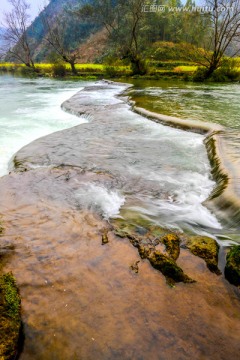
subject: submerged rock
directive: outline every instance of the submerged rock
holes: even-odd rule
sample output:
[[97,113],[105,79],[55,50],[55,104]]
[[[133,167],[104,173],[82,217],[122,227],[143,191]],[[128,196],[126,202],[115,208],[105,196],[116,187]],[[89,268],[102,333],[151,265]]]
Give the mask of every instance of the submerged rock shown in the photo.
[[104,245],[108,243],[109,243],[108,234],[107,230],[104,230],[103,234],[102,235],[102,245]]
[[[116,235],[122,238],[126,237],[129,239],[133,246],[137,248],[140,256],[143,259],[148,259],[153,268],[157,269],[159,271],[165,276],[167,283],[171,286],[179,282],[190,283],[195,282],[175,263],[180,253],[180,239],[176,233],[169,233],[164,229],[153,225],[144,219],[143,218],[143,223],[140,218],[129,221],[122,219],[118,219],[113,222],[115,236]],[[166,254],[156,248],[159,244],[163,244],[166,250]]]
[[0,236],[3,234],[4,230],[4,228],[0,220]]
[[221,272],[218,267],[218,257],[219,247],[218,243],[214,239],[204,236],[191,236],[187,241],[186,245],[189,250],[196,256],[200,257],[201,258],[205,261],[207,266],[210,271],[215,273],[220,276]]
[[226,259],[225,276],[228,281],[232,284],[236,286],[240,286],[240,246],[238,245],[234,246],[233,246],[228,253]]
[[174,285],[175,282],[193,283],[195,281],[186,275],[183,271],[176,263],[174,260],[160,252],[159,250],[155,250],[157,251],[153,251],[148,255],[148,259],[153,267],[158,270],[162,272],[162,273],[166,278],[167,281],[169,285]]
[[177,260],[179,256],[180,252],[180,241],[179,236],[173,233],[168,233],[170,234],[167,234],[161,238],[161,242],[165,245],[166,250],[168,254],[173,260]]
[[0,276],[0,360],[6,360],[15,359],[17,354],[21,325],[21,317],[20,312],[21,306],[21,302],[16,283],[12,273],[8,273]]
[[130,267],[130,268],[134,273],[138,274],[139,270],[139,266],[137,265],[141,262],[139,261],[135,261]]

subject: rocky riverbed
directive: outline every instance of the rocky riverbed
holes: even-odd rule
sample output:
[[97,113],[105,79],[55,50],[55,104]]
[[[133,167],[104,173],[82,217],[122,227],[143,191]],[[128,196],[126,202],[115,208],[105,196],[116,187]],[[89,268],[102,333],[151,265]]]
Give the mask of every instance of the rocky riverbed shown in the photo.
[[[73,112],[88,117],[89,123],[39,139],[16,154],[11,174],[0,178],[0,210],[4,229],[1,235],[1,246],[9,250],[4,265],[4,273],[12,271],[16,279],[22,299],[22,317],[26,342],[20,359],[100,359],[206,359],[237,359],[240,348],[238,335],[240,330],[240,290],[228,282],[224,275],[226,251],[212,236],[192,232],[190,227],[187,231],[161,226],[149,216],[145,216],[134,207],[132,191],[138,189],[138,196],[142,195],[142,188],[157,191],[156,182],[143,182],[135,173],[130,177],[129,167],[116,160],[115,150],[123,151],[123,146],[115,149],[108,123],[113,117],[118,126],[116,136],[121,132],[131,134],[135,130],[130,126],[120,127],[117,114],[132,114],[125,103],[114,98],[108,103],[103,91],[116,90],[116,85],[102,84],[85,89],[62,106]],[[88,129],[94,126],[94,121],[103,122],[104,126],[97,127],[98,137],[90,138]],[[97,90],[99,99],[94,106],[89,107],[89,100]],[[228,261],[229,265],[236,263],[236,253]],[[88,154],[83,152],[84,147],[90,149]],[[165,201],[166,194],[158,194]],[[94,154],[97,142],[98,154]],[[119,191],[124,187],[124,195]],[[109,139],[104,131],[109,132]]]

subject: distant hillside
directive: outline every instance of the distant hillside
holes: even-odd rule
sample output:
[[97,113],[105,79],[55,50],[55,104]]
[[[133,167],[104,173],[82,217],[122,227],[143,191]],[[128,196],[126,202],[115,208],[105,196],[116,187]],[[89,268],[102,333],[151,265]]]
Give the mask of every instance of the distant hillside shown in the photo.
[[64,23],[64,42],[73,49],[75,49],[84,44],[87,39],[94,33],[99,30],[99,25],[97,25],[88,21],[82,21],[77,18],[69,9],[75,6],[81,6],[81,4],[85,4],[92,1],[80,0],[51,0],[42,12],[33,22],[31,27],[28,31],[32,38],[31,45],[33,52],[35,61],[40,62],[46,60],[49,54],[52,50],[49,46],[44,40],[44,37],[48,34],[48,29],[44,25],[42,21],[42,16],[48,21],[53,29],[56,25],[57,18],[60,18]]

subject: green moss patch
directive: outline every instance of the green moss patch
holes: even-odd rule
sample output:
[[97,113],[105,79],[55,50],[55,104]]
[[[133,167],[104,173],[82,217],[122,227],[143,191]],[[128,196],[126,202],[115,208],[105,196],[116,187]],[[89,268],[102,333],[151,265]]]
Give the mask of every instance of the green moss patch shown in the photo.
[[[195,281],[190,278],[184,272],[176,263],[177,258],[179,257],[180,249],[180,240],[177,234],[167,232],[166,229],[152,225],[148,220],[136,217],[126,220],[122,219],[112,220],[115,235],[124,238],[128,238],[134,247],[138,249],[139,254],[142,259],[148,259],[153,268],[157,269],[159,271],[165,276],[167,283],[171,286],[179,282],[190,283]],[[155,248],[160,244],[165,245],[166,254]]]
[[178,259],[180,252],[180,241],[179,236],[173,233],[170,233],[165,235],[160,239],[161,241],[165,246],[167,252],[171,259],[176,260]]
[[201,258],[205,261],[207,266],[210,271],[215,273],[218,275],[222,274],[218,268],[218,257],[219,247],[218,243],[214,239],[204,236],[191,236],[187,241],[186,247],[196,256],[200,257]]
[[225,275],[226,279],[232,284],[236,286],[240,286],[240,246],[238,245],[234,246],[233,246],[228,253],[226,258]]
[[0,236],[3,234],[4,230],[4,228],[0,220]]
[[194,282],[194,280],[187,276],[183,271],[176,263],[174,260],[157,250],[155,251],[151,251],[147,258],[150,262],[153,267],[161,272],[165,277],[169,285],[173,285],[177,282],[192,283]]
[[21,324],[21,316],[20,312],[21,308],[21,302],[16,283],[12,273],[8,273],[0,276],[0,359],[5,360],[14,359],[17,353],[18,344],[20,332]]

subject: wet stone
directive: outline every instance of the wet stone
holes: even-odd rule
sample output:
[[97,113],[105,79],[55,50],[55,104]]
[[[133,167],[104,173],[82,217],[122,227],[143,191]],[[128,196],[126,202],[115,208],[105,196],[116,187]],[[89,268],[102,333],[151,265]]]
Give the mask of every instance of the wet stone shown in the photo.
[[[154,227],[154,237],[151,232],[151,227],[148,228],[146,234],[142,236],[135,230],[134,224],[130,224],[122,219],[121,220],[113,221],[114,231],[115,235],[124,238],[124,237],[128,238],[133,246],[137,248],[141,259],[148,259],[153,268],[157,269],[159,271],[165,276],[167,283],[171,286],[178,282],[191,283],[195,281],[189,277],[184,272],[175,262],[179,256],[180,250],[180,240],[177,234],[171,233],[166,233],[166,229],[163,236],[163,229]],[[164,244],[167,253],[165,254],[155,247],[159,244]],[[156,234],[162,235],[156,239]]]
[[12,273],[8,273],[0,276],[0,360],[8,360],[15,359],[17,355],[18,349],[18,345],[20,333],[21,325],[21,302],[16,283]]
[[139,270],[139,266],[137,265],[141,262],[139,261],[137,261],[133,263],[130,267],[130,268],[134,273],[138,274]]
[[102,245],[104,245],[108,243],[109,243],[108,235],[107,231],[104,231],[103,235],[102,233]]
[[205,262],[207,266],[210,271],[218,275],[222,274],[218,267],[218,259],[219,247],[218,243],[214,239],[204,236],[193,236],[188,239],[186,243],[186,247],[196,256],[202,258]]
[[161,243],[163,243],[170,258],[174,259],[172,260],[177,260],[179,256],[180,252],[180,241],[179,237],[175,234],[174,233],[170,233],[168,234],[167,234],[160,239]]
[[225,276],[228,281],[232,284],[236,286],[240,286],[240,246],[233,246],[228,253],[226,259]]
[[179,266],[169,257],[161,253],[160,251],[156,250],[157,251],[153,251],[148,255],[148,259],[153,267],[161,272],[166,278],[167,282],[170,285],[174,285],[176,281],[177,282],[192,283],[194,282],[194,280],[187,276]]

